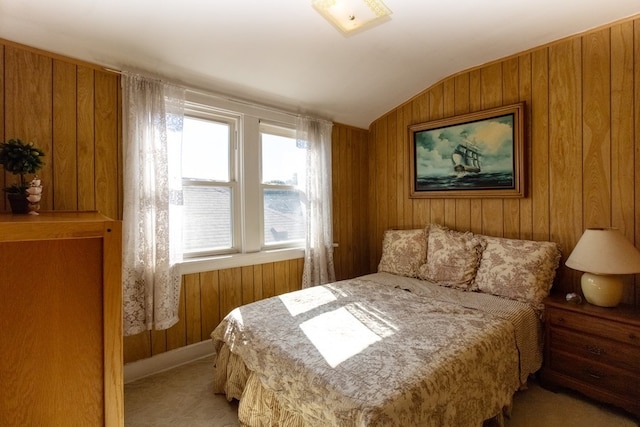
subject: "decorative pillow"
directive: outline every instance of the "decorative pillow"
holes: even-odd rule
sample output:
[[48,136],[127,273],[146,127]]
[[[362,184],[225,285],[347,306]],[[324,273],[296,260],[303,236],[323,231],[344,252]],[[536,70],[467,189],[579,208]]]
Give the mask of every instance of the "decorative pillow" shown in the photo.
[[382,256],[378,268],[378,272],[387,272],[408,277],[417,277],[419,266],[425,262],[427,245],[426,233],[424,229],[413,229],[409,230],[386,230],[383,239]]
[[483,252],[473,287],[473,289],[503,297],[529,303],[537,309],[543,309],[542,300],[549,294],[561,256],[558,244],[554,242],[544,242],[483,236],[486,242],[486,247]]
[[422,279],[436,282],[440,285],[467,290],[474,279],[484,245],[484,240],[470,232],[462,232],[451,230],[446,227],[436,224],[430,224],[427,242],[427,262],[420,267],[419,276]]

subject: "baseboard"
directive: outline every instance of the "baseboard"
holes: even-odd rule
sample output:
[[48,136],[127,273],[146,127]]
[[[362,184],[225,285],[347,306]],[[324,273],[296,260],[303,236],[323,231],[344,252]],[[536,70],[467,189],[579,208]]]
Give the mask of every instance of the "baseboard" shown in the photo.
[[125,364],[124,369],[124,383],[126,384],[142,378],[168,370],[179,366],[213,354],[213,347],[211,339],[173,350],[148,358]]

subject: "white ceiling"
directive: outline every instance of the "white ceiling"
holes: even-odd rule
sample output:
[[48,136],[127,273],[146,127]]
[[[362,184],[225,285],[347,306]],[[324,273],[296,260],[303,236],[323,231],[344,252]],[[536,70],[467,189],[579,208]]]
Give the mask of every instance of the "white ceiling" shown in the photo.
[[640,13],[640,0],[386,0],[385,4],[393,11],[389,21],[346,38],[314,10],[308,0],[0,0],[0,38],[28,45],[116,69],[133,68],[146,71],[180,84],[299,113],[312,114],[338,122],[364,128],[380,116],[447,76],[530,48]]

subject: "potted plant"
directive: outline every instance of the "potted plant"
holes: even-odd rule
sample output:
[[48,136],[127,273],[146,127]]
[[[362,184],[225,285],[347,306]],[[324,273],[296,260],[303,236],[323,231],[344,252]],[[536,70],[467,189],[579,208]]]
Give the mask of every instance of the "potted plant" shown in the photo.
[[35,174],[43,165],[42,157],[46,154],[40,149],[34,146],[33,143],[24,143],[19,139],[11,139],[6,142],[0,144],[0,163],[4,168],[4,170],[18,176],[18,182],[7,187],[4,190],[7,194],[11,207],[12,213],[29,213],[30,202],[35,203],[39,202],[41,190],[39,179],[36,176],[31,182],[27,182],[26,177],[27,174]]

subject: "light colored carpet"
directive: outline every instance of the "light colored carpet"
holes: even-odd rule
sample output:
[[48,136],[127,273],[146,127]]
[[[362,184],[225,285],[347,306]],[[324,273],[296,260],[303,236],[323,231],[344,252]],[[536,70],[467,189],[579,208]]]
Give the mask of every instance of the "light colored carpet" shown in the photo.
[[[237,403],[228,403],[224,397],[213,394],[211,385],[212,369],[212,357],[207,357],[186,365],[149,377],[125,385],[125,427],[160,427],[164,426],[179,427],[185,426],[192,427],[208,426],[213,427],[231,427],[239,426],[237,415]],[[555,393],[542,388],[537,383],[532,383],[527,390],[516,392],[511,418],[507,420],[507,427],[625,427],[638,425],[633,418],[609,406],[601,405],[572,393]]]

